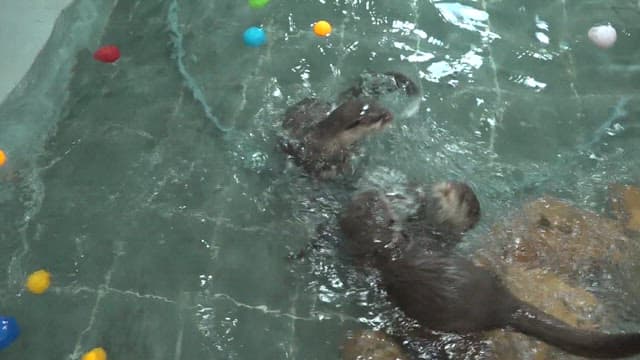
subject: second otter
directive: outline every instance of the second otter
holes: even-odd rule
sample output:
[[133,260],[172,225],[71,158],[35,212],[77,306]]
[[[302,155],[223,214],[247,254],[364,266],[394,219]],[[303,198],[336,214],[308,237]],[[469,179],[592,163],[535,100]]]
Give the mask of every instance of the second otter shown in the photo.
[[[437,248],[429,248],[430,242],[411,239],[411,233],[406,233],[385,197],[373,190],[355,196],[345,210],[340,223],[346,238],[346,247],[354,257],[365,256],[373,258],[375,266],[380,270],[383,286],[391,300],[407,315],[418,321],[422,325],[432,330],[461,333],[468,333],[503,328],[510,328],[548,343],[570,353],[587,357],[604,358],[618,358],[640,353],[640,333],[613,334],[577,329],[516,298],[491,271],[477,266],[468,260]],[[459,212],[467,207],[450,207],[449,205],[469,201],[457,196],[443,197],[431,196],[440,201],[438,206],[458,210],[450,212],[434,211],[430,213],[447,215],[439,219],[421,219],[427,223],[456,227],[463,230],[470,227],[455,224],[475,224],[468,212]],[[422,216],[433,216],[426,212]]]
[[385,263],[394,252],[401,252],[409,245],[409,241],[423,249],[448,251],[457,245],[465,232],[473,228],[480,219],[480,204],[474,192],[467,184],[459,182],[438,182],[426,194],[420,186],[412,186],[411,191],[418,205],[416,212],[403,219],[399,218],[392,208],[391,199],[375,190],[369,190],[355,195],[345,208],[340,219],[341,230],[348,240],[343,245],[347,253],[358,262],[372,263],[373,265]]
[[368,72],[361,75],[358,83],[352,86],[340,95],[341,98],[353,97],[353,98],[365,96],[378,98],[383,95],[400,91],[410,97],[418,97],[420,94],[420,89],[418,85],[407,76],[402,73],[395,71],[388,71],[382,73]]
[[292,107],[286,112],[283,125],[290,138],[283,146],[283,150],[288,154],[293,157],[297,164],[304,168],[308,173],[319,178],[331,178],[343,172],[349,161],[354,145],[368,135],[381,130],[392,121],[393,116],[389,111],[372,100],[357,98],[348,100],[331,112],[331,104],[315,99],[304,99]]

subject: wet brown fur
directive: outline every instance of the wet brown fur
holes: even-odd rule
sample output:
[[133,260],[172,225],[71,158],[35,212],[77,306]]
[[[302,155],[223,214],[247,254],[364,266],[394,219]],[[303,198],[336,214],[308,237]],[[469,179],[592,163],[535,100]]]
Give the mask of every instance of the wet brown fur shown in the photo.
[[289,138],[283,143],[283,150],[294,159],[297,164],[310,174],[319,178],[331,178],[345,171],[352,153],[358,142],[373,133],[381,131],[392,121],[393,115],[386,109],[371,99],[349,99],[332,111],[330,104],[319,100],[306,98],[288,109],[283,120],[283,126]]
[[433,201],[424,204],[427,208],[420,208],[413,217],[414,225],[422,223],[428,227],[420,232],[414,228],[405,229],[404,223],[395,216],[385,196],[376,191],[368,191],[356,195],[346,207],[340,221],[341,228],[345,236],[345,248],[353,258],[363,257],[380,271],[383,286],[391,300],[409,316],[431,330],[459,333],[470,333],[501,328],[509,328],[534,337],[573,354],[594,358],[618,358],[640,353],[640,333],[609,334],[575,328],[516,298],[490,270],[475,265],[470,261],[449,251],[451,244],[444,246],[434,246],[433,233],[454,234],[453,243],[462,238],[455,235],[457,231],[465,232],[475,225],[480,215],[479,209],[470,211],[475,206],[463,206],[453,207],[442,203],[456,204],[473,203],[475,198],[470,188],[449,194],[437,193],[439,187],[435,187],[430,197]]

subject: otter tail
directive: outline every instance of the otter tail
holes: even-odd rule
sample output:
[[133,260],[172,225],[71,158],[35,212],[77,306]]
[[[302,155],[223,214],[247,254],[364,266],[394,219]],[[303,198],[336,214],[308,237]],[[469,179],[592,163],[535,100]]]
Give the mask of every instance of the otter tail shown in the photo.
[[596,331],[584,330],[573,327],[554,317],[549,315],[530,305],[521,303],[511,317],[508,324],[516,330],[524,334],[528,335],[555,346],[569,353],[590,358],[621,358],[640,353],[640,333],[631,333],[609,334]]

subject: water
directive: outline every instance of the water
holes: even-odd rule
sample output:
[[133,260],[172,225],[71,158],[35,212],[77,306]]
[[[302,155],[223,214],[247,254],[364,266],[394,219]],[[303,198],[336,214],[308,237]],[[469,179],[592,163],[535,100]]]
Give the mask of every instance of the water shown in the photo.
[[[351,188],[338,184],[318,184],[306,178],[277,151],[278,120],[286,107],[311,94],[331,100],[365,69],[400,71],[419,81],[424,94],[417,115],[397,118],[392,130],[365,143],[366,155],[361,161],[365,182],[382,175],[392,178],[417,177],[429,181],[446,178],[465,179],[476,187],[484,209],[482,225],[467,238],[470,247],[483,247],[479,241],[494,221],[516,210],[521,202],[546,192],[587,208],[602,210],[609,182],[634,182],[640,177],[639,116],[640,51],[637,47],[639,4],[635,1],[473,1],[274,1],[262,10],[251,10],[243,2],[166,0],[120,1],[77,0],[59,19],[53,35],[26,78],[0,107],[0,146],[9,154],[10,163],[0,170],[0,269],[0,311],[17,317],[23,329],[21,339],[1,354],[3,359],[75,359],[93,346],[104,346],[113,359],[337,359],[346,330],[389,325],[397,315],[363,277],[339,260],[332,233],[303,261],[288,261],[287,255],[302,248],[316,235],[316,226],[331,222]],[[618,29],[618,43],[608,51],[598,50],[585,38],[589,26],[610,22]],[[23,283],[28,272],[45,267],[53,273],[53,288],[41,298],[24,293]],[[89,50],[108,43],[119,44],[124,57],[114,66],[95,62]],[[264,25],[270,41],[260,49],[246,48],[241,41],[241,31],[252,25]],[[321,17],[331,21],[335,32],[327,39],[316,38],[309,25]]]

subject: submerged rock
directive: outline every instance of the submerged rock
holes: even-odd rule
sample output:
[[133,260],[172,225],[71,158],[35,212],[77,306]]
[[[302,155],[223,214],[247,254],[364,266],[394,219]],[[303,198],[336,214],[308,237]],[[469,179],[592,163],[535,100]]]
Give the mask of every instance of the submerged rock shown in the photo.
[[598,275],[605,269],[611,268],[628,259],[631,254],[638,254],[638,245],[626,236],[621,225],[615,220],[605,218],[595,213],[577,208],[564,201],[550,197],[545,197],[526,204],[521,212],[504,224],[495,226],[490,235],[497,239],[504,261],[524,264],[529,267],[546,268],[558,274],[579,277],[585,275]]
[[[624,233],[628,225],[593,212],[577,208],[565,201],[550,197],[544,197],[525,204],[521,210],[492,229],[488,248],[480,251],[475,257],[476,264],[492,267],[515,296],[535,306],[572,326],[585,329],[607,328],[616,322],[616,310],[611,309],[605,298],[599,299],[585,288],[588,280],[612,278],[617,285],[595,281],[597,287],[610,295],[621,289],[625,289],[633,294],[640,294],[630,282],[636,273],[633,267],[634,259],[640,252],[639,244]],[[445,358],[462,358],[480,360],[532,359],[539,360],[572,357],[551,346],[527,336],[507,330],[498,330],[480,334],[475,338],[461,338],[445,342],[439,337],[432,339],[413,333],[405,337],[408,343],[431,343],[422,347],[420,354],[447,354]],[[391,341],[382,333],[372,332],[353,335],[345,346],[344,359],[396,359],[407,359],[407,352],[393,353],[394,349],[403,350],[399,345],[389,345]],[[633,215],[640,207],[640,191],[636,188],[623,187],[617,204],[620,214]],[[448,350],[454,347],[460,350],[452,357]],[[406,351],[415,350],[405,342]],[[630,217],[624,217],[626,221],[634,224]]]
[[625,230],[640,234],[640,188],[632,185],[614,184],[609,187],[611,207],[616,217],[623,223]]
[[[580,328],[595,329],[596,324],[606,327],[616,316],[604,311],[610,306],[601,306],[600,300],[583,288],[594,283],[606,293],[617,293],[621,287],[636,294],[632,281],[634,259],[640,252],[639,244],[625,234],[625,226],[615,219],[611,219],[590,211],[580,209],[563,200],[550,197],[544,197],[527,203],[513,216],[502,223],[495,225],[490,233],[491,245],[481,253],[486,257],[482,261],[495,267],[508,288],[519,298],[532,304],[569,324]],[[517,333],[505,331],[496,331],[488,334],[487,340],[492,344],[493,359],[553,359],[558,357],[559,352],[550,346]],[[631,215],[634,202],[632,192],[628,190],[618,203],[620,211]]]
[[348,336],[347,340],[343,346],[342,356],[342,360],[408,360],[408,357],[405,355],[401,346],[383,332],[371,330],[359,330]]
[[[599,303],[594,295],[580,288],[569,285],[561,277],[540,269],[528,269],[520,264],[515,263],[503,266],[499,271],[504,282],[513,294],[565,322],[575,327],[587,329],[596,329],[595,323],[599,322],[594,315],[598,313]],[[491,346],[491,359],[500,360],[523,359],[532,359],[539,360],[556,358],[558,354],[566,354],[549,345],[522,334],[510,331],[496,330],[486,334]]]

